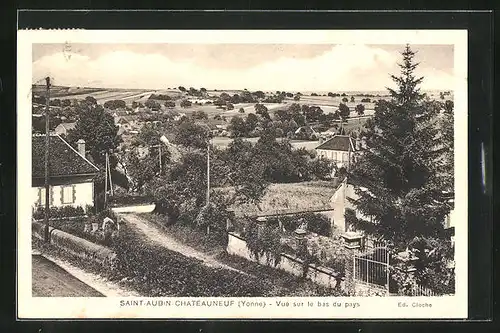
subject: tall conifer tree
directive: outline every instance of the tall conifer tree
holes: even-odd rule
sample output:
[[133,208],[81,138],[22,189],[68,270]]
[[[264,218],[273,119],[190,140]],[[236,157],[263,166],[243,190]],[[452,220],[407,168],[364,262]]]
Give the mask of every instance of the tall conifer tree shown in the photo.
[[414,61],[415,54],[408,44],[402,53],[403,62],[398,65],[401,69],[399,76],[391,76],[396,85],[395,89],[388,88],[391,97],[388,101],[381,100],[376,103],[374,118],[367,122],[366,130],[362,134],[363,148],[356,164],[350,172],[349,181],[354,185],[358,200],[352,200],[356,210],[363,215],[364,219],[355,218],[350,213],[346,218],[360,228],[383,237],[404,248],[416,236],[431,237],[442,237],[444,229],[443,222],[450,210],[449,197],[453,195],[453,168],[444,156],[450,149],[450,145],[443,142],[450,137],[441,133],[436,119],[442,110],[443,103],[431,101],[421,92],[419,86],[424,78],[415,76],[415,70],[419,64]]

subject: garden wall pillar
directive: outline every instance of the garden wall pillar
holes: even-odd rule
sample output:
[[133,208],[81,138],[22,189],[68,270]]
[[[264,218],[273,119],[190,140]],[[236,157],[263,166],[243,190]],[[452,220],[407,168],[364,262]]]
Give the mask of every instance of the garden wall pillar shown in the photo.
[[347,260],[345,270],[345,291],[352,295],[355,293],[356,286],[355,279],[355,257],[359,252],[363,239],[363,235],[356,232],[347,232],[342,235],[345,243],[345,250],[347,253]]

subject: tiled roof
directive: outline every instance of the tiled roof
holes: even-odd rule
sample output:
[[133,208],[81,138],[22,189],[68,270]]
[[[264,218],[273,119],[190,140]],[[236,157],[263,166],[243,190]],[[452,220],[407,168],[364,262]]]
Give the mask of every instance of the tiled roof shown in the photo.
[[[57,134],[51,134],[49,140],[49,176],[68,176],[86,174],[94,174],[99,171],[97,167],[80,154]],[[32,135],[32,178],[43,178],[45,175],[45,135]]]
[[348,136],[342,135],[337,135],[315,148],[318,149],[331,150],[342,151],[354,151],[355,147],[353,139]]

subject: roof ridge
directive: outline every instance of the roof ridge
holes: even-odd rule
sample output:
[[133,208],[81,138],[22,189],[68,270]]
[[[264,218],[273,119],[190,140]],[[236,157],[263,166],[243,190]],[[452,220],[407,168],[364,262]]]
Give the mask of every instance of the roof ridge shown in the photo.
[[55,137],[56,136],[62,141],[76,153],[81,157],[89,164],[93,167],[98,171],[99,171],[99,168],[89,161],[86,157],[81,154],[75,149],[67,142],[58,134],[56,133]]

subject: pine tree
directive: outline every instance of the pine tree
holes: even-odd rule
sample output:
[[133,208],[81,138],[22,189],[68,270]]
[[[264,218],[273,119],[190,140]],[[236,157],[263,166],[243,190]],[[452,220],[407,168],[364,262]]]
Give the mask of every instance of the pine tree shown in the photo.
[[356,164],[350,172],[349,180],[354,186],[358,199],[351,200],[356,210],[366,217],[365,219],[353,218],[353,214],[346,214],[346,219],[365,231],[380,235],[402,249],[416,236],[431,237],[442,237],[444,229],[443,222],[450,209],[448,196],[453,190],[449,164],[443,156],[451,148],[442,142],[450,136],[441,135],[436,119],[444,104],[428,100],[418,87],[424,78],[415,76],[415,70],[419,64],[414,61],[415,54],[408,44],[402,53],[403,61],[399,65],[401,72],[399,76],[391,76],[396,85],[396,89],[388,89],[391,97],[388,101],[381,100],[377,102],[374,117],[368,121],[362,139],[365,144]]

